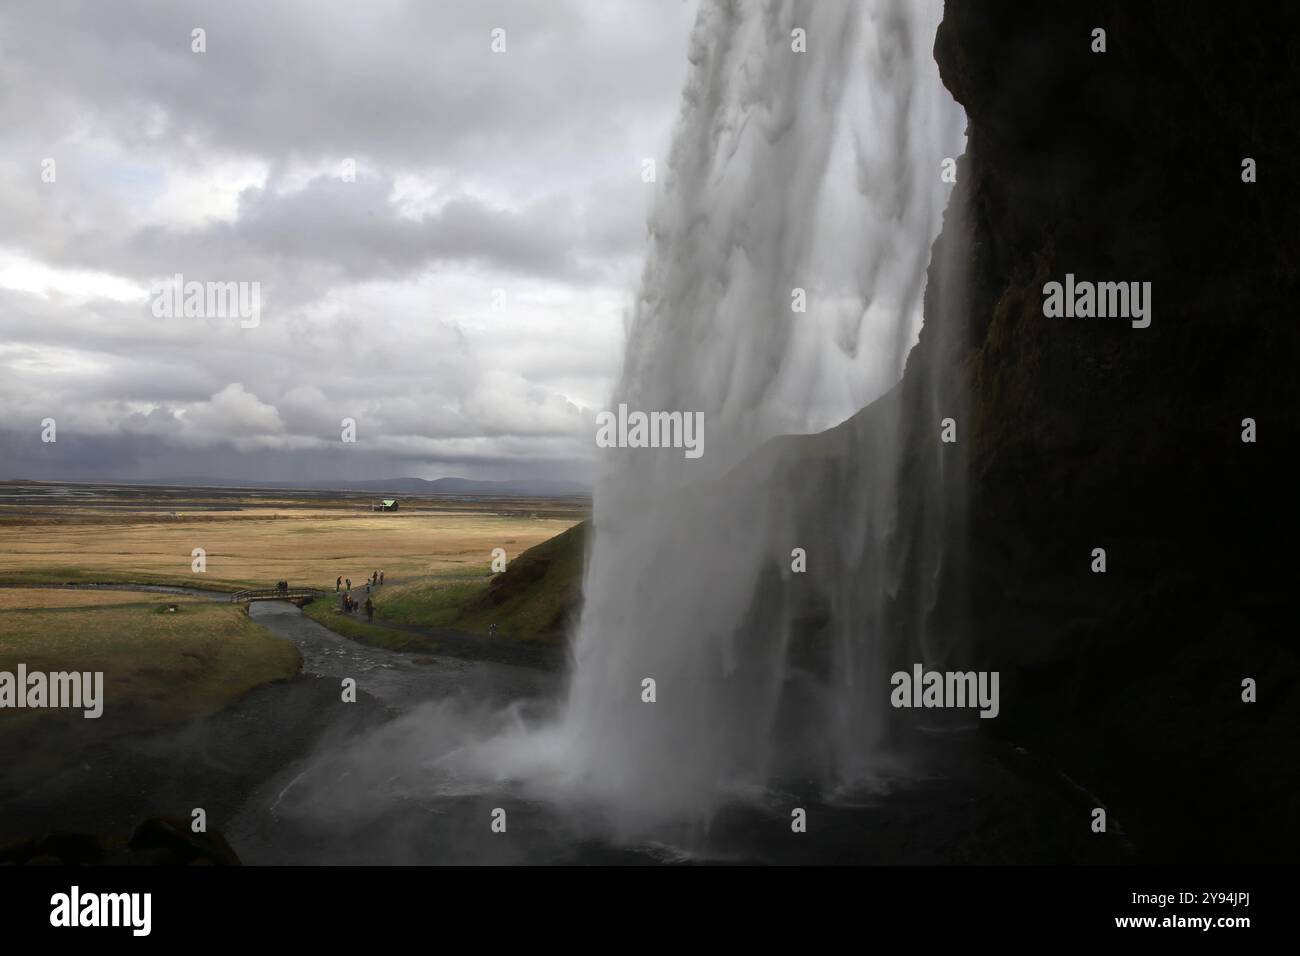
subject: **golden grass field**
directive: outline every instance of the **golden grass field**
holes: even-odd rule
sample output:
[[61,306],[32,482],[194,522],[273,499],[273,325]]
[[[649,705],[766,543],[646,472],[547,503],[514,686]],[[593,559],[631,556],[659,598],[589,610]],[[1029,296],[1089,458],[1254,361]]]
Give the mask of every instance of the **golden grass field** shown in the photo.
[[[336,576],[351,577],[355,588],[375,570],[384,570],[386,583],[395,584],[417,578],[488,574],[493,548],[504,548],[510,558],[572,526],[579,518],[488,511],[412,510],[389,513],[292,508],[269,512],[265,508],[167,518],[155,514],[115,515],[108,521],[51,521],[44,515],[23,524],[21,515],[7,514],[0,530],[0,583],[157,583],[225,590],[272,586],[282,578],[294,585],[333,589]],[[192,571],[192,551],[200,547],[206,552],[206,572]]]
[[[260,685],[296,675],[302,663],[296,647],[252,622],[243,606],[192,597],[137,591],[101,591],[22,587],[26,584],[167,584],[223,591],[272,586],[280,579],[333,592],[336,576],[351,577],[355,594],[373,571],[384,570],[387,595],[439,611],[450,596],[486,587],[494,548],[504,548],[509,559],[571,527],[584,516],[580,504],[523,501],[405,502],[398,512],[373,513],[366,501],[305,495],[301,499],[195,493],[189,496],[134,489],[94,490],[95,500],[0,502],[0,586],[0,624],[0,671],[92,671],[104,672],[105,715],[92,721],[65,710],[0,710],[0,757],[7,786],[51,775],[107,737],[154,728],[216,711]],[[193,548],[206,551],[206,571],[197,574],[192,568]]]

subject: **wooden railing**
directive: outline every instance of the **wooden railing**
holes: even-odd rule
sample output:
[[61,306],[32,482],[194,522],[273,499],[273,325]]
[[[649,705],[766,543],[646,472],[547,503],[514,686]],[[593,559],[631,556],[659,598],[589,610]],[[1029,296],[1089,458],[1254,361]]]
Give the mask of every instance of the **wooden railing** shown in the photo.
[[232,603],[242,603],[259,600],[290,600],[306,598],[317,598],[327,593],[321,589],[302,587],[291,587],[286,589],[277,588],[251,589],[242,590],[233,594],[231,598]]

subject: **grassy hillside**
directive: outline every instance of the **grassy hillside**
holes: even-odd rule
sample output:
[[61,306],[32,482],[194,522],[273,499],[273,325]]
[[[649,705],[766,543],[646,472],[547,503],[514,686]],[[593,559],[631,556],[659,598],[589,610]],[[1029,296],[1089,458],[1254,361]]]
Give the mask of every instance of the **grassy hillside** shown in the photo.
[[78,709],[6,709],[0,721],[0,752],[9,786],[48,775],[109,736],[149,729],[216,711],[263,683],[292,678],[300,669],[302,659],[292,643],[276,637],[252,622],[241,607],[191,598],[135,592],[90,592],[7,589],[0,591],[0,610],[5,622],[0,638],[0,671],[15,673],[20,663],[30,672],[103,672],[103,714],[97,719],[85,719]]
[[[579,612],[588,523],[582,522],[510,559],[505,572],[489,576],[487,566],[383,587],[374,593],[377,618],[390,623],[484,634],[495,622],[499,637],[550,644],[562,642]],[[408,635],[394,634],[391,630],[365,624],[364,615],[345,616],[337,611],[335,601],[316,601],[305,609],[308,616],[349,637],[397,649],[419,645]]]
[[563,641],[571,624],[575,624],[580,610],[583,572],[586,556],[589,522],[583,522],[526,551],[511,562],[505,572],[491,578],[483,592],[466,604],[456,618],[456,627],[475,631],[484,630],[495,621],[503,635],[518,639],[556,642]]

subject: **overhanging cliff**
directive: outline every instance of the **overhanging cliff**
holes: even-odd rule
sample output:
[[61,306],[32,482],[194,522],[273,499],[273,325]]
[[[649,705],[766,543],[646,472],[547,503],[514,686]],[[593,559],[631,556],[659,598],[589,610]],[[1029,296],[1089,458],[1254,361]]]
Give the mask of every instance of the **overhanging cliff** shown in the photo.
[[[1231,860],[1293,858],[1300,829],[1296,736],[1300,723],[1291,555],[1297,527],[1293,494],[1300,336],[1294,315],[1300,212],[1292,165],[1300,147],[1300,67],[1292,49],[1300,14],[1293,6],[1157,2],[1040,4],[949,0],[934,49],[945,84],[969,114],[968,145],[954,199],[967,213],[967,300],[953,311],[927,305],[926,326],[901,386],[915,417],[912,458],[924,465],[939,429],[920,400],[938,382],[958,382],[968,406],[963,426],[969,547],[965,586],[973,654],[1003,672],[1003,713],[992,730],[1023,742],[1109,800],[1145,854],[1162,859]],[[1145,329],[1119,318],[1044,317],[1044,284],[1069,275],[1096,281],[1151,282],[1151,322]],[[1241,681],[1258,684],[1258,703],[1243,703]],[[1106,573],[1092,571],[1095,548],[1106,549]],[[1256,422],[1256,442],[1241,440],[1247,418]],[[1255,160],[1256,182],[1242,181],[1247,158]],[[1093,52],[1097,28],[1105,30],[1105,52]]]

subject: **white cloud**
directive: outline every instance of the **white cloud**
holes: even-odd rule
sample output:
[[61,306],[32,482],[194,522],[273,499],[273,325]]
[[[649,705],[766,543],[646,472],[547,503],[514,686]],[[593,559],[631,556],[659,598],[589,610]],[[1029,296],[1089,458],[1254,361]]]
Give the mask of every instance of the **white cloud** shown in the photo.
[[97,271],[59,268],[51,266],[21,254],[0,252],[0,288],[26,293],[48,299],[57,296],[69,299],[68,305],[82,304],[95,299],[104,299],[117,302],[142,301],[148,297],[148,288],[127,278]]

